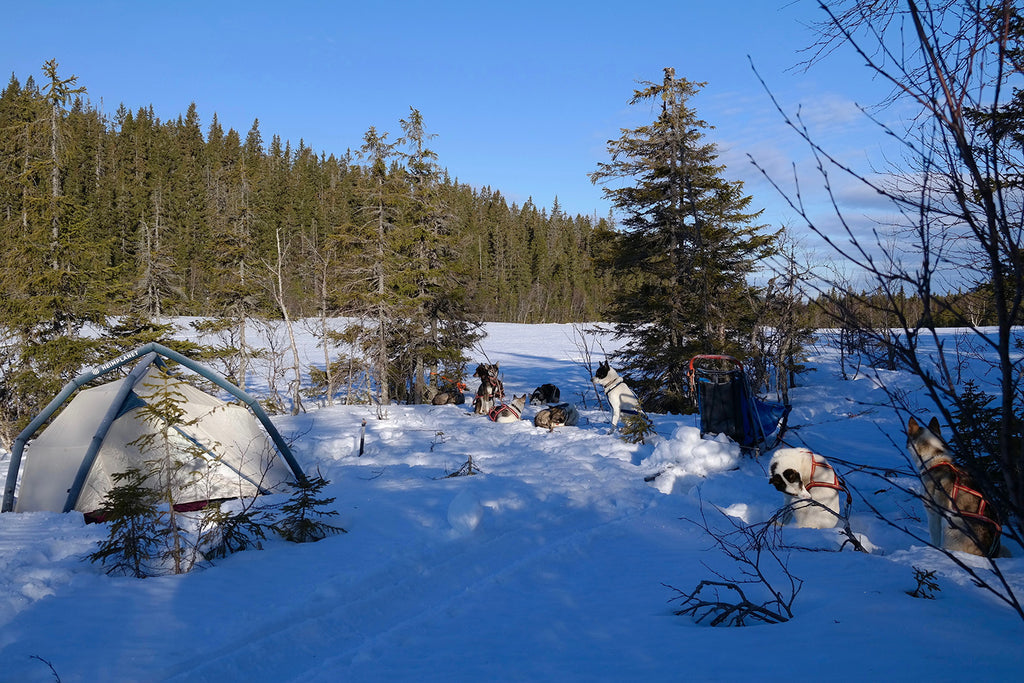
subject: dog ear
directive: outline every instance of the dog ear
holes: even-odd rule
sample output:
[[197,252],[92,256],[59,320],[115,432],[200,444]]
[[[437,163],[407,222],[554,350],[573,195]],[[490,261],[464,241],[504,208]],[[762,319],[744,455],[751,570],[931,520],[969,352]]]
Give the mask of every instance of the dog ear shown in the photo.
[[928,425],[928,429],[936,436],[941,436],[940,431],[940,426],[937,417],[933,416],[931,420]]
[[914,417],[910,417],[908,421],[907,430],[908,436],[915,437],[921,432],[921,428],[917,422]]

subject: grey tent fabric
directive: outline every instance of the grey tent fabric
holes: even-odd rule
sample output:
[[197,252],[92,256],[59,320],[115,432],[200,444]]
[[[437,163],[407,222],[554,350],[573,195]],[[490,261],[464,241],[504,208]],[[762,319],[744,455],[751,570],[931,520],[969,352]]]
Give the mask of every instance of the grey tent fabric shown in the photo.
[[[290,453],[278,453],[279,434],[269,435],[264,422],[243,406],[227,403],[162,370],[152,353],[127,377],[80,391],[36,437],[27,443],[14,511],[22,512],[49,510],[92,512],[99,508],[108,490],[115,485],[113,475],[133,467],[150,472],[159,463],[174,462],[173,466],[163,468],[163,478],[173,471],[173,499],[176,504],[248,496],[282,489],[286,481],[303,477]],[[181,416],[168,422],[149,406],[171,397]],[[150,486],[161,488],[155,479]]]

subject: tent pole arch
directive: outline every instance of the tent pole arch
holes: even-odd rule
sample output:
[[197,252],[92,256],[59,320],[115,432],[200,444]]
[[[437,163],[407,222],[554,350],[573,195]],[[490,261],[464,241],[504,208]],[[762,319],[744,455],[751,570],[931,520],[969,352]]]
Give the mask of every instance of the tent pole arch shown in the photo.
[[158,357],[156,353],[149,353],[141,362],[136,365],[126,377],[115,398],[109,407],[103,419],[98,426],[92,438],[69,490],[62,512],[71,512],[77,504],[83,487],[102,444],[111,426],[120,412],[127,397],[133,390],[136,383],[146,372],[151,364],[155,362]]
[[299,483],[307,481],[304,473],[291,452],[290,448],[257,401],[225,378],[177,352],[154,342],[127,353],[99,366],[87,369],[68,383],[62,390],[29,424],[16,438],[13,444],[0,512],[10,512],[14,506],[14,495],[25,445],[40,427],[81,387],[97,377],[145,355],[154,353],[179,363],[219,386],[246,405],[261,423]]
[[214,383],[238,399],[248,407],[262,424],[268,433],[299,483],[307,481],[304,473],[291,452],[290,448],[271,421],[256,399],[217,373],[201,365],[179,353],[154,342],[144,346],[139,350],[146,352],[152,351],[181,364]]
[[27,442],[31,437],[71,396],[79,388],[98,375],[90,370],[81,374],[67,384],[57,396],[37,415],[15,439],[12,446],[12,450],[4,492],[3,500],[0,512],[9,512],[13,509],[14,495],[24,448]]

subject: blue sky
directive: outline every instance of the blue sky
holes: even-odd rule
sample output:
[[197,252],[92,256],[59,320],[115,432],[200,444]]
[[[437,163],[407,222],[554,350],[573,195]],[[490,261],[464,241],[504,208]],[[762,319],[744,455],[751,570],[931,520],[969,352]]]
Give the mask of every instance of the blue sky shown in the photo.
[[[0,65],[23,81],[30,75],[39,80],[43,62],[56,58],[63,76],[76,75],[92,103],[111,116],[122,102],[131,109],[151,105],[162,120],[178,117],[195,101],[204,131],[213,117],[244,135],[257,117],[265,141],[273,135],[332,154],[357,149],[370,125],[396,136],[411,106],[420,110],[440,163],[462,182],[498,189],[511,201],[550,208],[556,195],[566,213],[605,216],[611,207],[586,176],[608,157],[606,141],[653,118],[650,108],[627,106],[638,81],[661,81],[663,67],[675,67],[677,75],[708,84],[691,105],[714,128],[708,138],[719,145],[727,180],[743,180],[768,225],[797,225],[796,217],[750,164],[748,153],[782,182],[788,182],[792,162],[807,170],[807,154],[781,120],[751,67],[751,61],[785,108],[800,111],[830,148],[857,165],[877,139],[854,105],[879,102],[886,92],[852,56],[840,52],[807,72],[796,69],[813,37],[808,24],[824,17],[813,0],[736,0],[732,2],[573,2],[521,0],[515,3],[378,1],[292,2],[95,2],[34,0],[7,7],[0,31]],[[846,187],[852,211],[871,205],[871,197]]]

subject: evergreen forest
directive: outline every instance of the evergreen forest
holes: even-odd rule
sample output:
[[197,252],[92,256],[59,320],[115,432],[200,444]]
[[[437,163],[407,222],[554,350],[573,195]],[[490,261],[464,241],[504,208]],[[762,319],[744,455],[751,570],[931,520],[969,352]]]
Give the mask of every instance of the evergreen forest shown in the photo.
[[[218,357],[230,377],[245,386],[250,345],[245,337],[248,323],[282,324],[287,331],[299,320],[320,320],[324,367],[302,368],[295,352],[289,360],[291,377],[270,409],[302,410],[303,386],[312,381],[321,395],[335,396],[346,373],[346,400],[423,401],[430,386],[457,383],[466,377],[467,353],[483,320],[531,323],[596,320],[605,306],[606,277],[596,269],[594,255],[613,232],[608,219],[565,215],[555,198],[551,210],[508,202],[497,189],[471,187],[452,178],[431,147],[432,135],[418,109],[394,124],[396,135],[371,126],[344,154],[328,154],[270,133],[267,140],[257,118],[246,133],[222,128],[215,113],[205,130],[194,104],[173,120],[161,121],[150,107],[119,106],[112,118],[91,104],[85,87],[51,60],[42,66],[43,78],[12,76],[0,95],[0,227],[6,251],[0,266],[0,435],[6,443],[63,385],[90,364],[104,361],[148,341],[162,341],[200,358]],[[169,318],[194,315],[225,340],[217,349],[171,340]],[[345,330],[328,329],[327,320],[352,320]]]
[[[361,308],[360,294],[373,287],[364,259],[382,248],[398,277],[424,277],[423,268],[407,266],[432,250],[430,269],[443,269],[448,292],[476,319],[529,323],[595,319],[606,302],[591,258],[600,234],[609,230],[606,219],[563,214],[556,199],[552,211],[507,202],[498,189],[472,188],[451,178],[429,149],[430,136],[415,109],[406,122],[417,129],[394,139],[370,127],[360,147],[330,155],[262,131],[257,119],[246,133],[220,127],[216,114],[204,129],[194,104],[174,120],[160,121],[151,108],[118,108],[112,119],[92,105],[74,77],[63,79],[51,61],[45,84],[13,75],[0,96],[0,223],[9,255],[0,267],[0,281],[7,297],[35,299],[48,294],[74,299],[79,313],[222,316],[243,304],[252,314],[276,315],[282,301],[295,316],[312,315],[323,308],[338,316]],[[385,242],[377,244],[381,205],[387,207]],[[424,218],[423,192],[429,185],[430,226]]]

